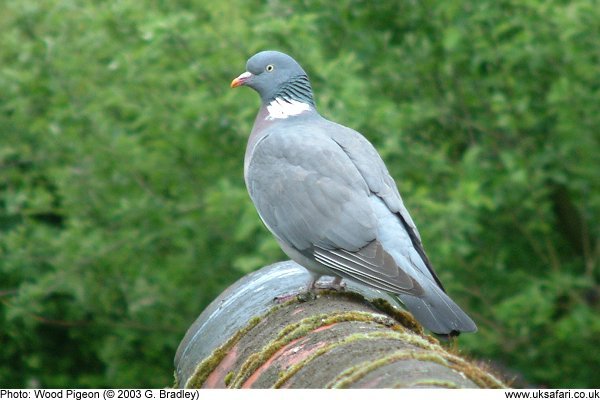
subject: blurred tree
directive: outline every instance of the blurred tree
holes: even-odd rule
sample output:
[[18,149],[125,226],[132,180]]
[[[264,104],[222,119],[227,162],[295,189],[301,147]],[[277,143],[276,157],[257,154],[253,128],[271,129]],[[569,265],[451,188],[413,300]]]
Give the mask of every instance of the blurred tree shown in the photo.
[[205,0],[92,2],[49,0],[4,0],[0,17],[0,343],[0,386],[88,387],[117,386],[164,386],[170,383],[174,350],[189,324],[210,300],[240,275],[284,257],[257,216],[244,190],[242,171],[243,148],[259,103],[254,92],[228,90],[228,83],[244,69],[245,60],[257,50],[272,48],[289,52],[305,66],[312,79],[319,108],[324,115],[365,133],[381,151],[421,232],[429,254],[451,294],[476,318],[481,330],[460,340],[471,355],[502,362],[539,386],[597,387],[600,356],[588,350],[600,346],[599,280],[600,234],[600,143],[600,52],[600,9],[593,0],[555,1],[417,1],[391,2],[327,1],[210,2]]

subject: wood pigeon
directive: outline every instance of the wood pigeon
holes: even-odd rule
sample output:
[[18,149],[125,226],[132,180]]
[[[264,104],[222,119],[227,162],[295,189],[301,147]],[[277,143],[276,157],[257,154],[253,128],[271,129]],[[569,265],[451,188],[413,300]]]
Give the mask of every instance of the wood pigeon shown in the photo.
[[295,261],[310,271],[313,277],[311,288],[320,276],[334,276],[338,286],[342,278],[351,279],[395,295],[423,326],[438,335],[453,335],[477,330],[475,323],[446,293],[425,252],[416,226],[404,205],[395,183],[378,153],[371,143],[358,132],[324,118],[317,112],[309,79],[302,67],[291,56],[275,51],[261,51],[248,60],[245,72],[232,81],[231,87],[247,86],[259,93],[262,102],[247,144],[244,163],[244,176],[250,196],[263,222],[276,238],[284,252]]

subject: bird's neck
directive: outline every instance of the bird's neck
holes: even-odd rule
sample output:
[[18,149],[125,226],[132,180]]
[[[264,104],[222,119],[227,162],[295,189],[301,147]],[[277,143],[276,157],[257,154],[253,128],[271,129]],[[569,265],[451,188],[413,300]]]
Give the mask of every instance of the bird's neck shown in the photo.
[[289,80],[278,89],[264,104],[268,112],[266,118],[271,120],[276,119],[284,119],[305,113],[315,109],[315,103],[313,98],[311,85],[306,75],[299,75]]
[[311,110],[311,106],[310,104],[295,100],[287,100],[280,97],[277,97],[268,104],[266,106],[267,114],[265,118],[269,120],[284,119],[302,114]]

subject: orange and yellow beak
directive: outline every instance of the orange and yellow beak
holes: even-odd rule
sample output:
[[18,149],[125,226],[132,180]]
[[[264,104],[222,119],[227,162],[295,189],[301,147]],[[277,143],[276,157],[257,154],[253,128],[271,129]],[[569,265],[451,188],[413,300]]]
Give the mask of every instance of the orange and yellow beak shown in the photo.
[[250,79],[253,75],[249,72],[244,72],[236,78],[231,82],[230,87],[233,88],[244,85],[248,79]]

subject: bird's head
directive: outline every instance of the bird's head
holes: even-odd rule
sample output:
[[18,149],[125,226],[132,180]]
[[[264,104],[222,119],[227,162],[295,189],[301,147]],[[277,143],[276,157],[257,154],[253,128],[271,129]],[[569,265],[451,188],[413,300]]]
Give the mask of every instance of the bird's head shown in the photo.
[[[247,62],[246,71],[240,75],[231,82],[231,87],[246,86],[250,87],[259,93],[260,96],[264,103],[271,101],[277,97],[281,96],[314,104],[312,97],[312,92],[307,74],[297,62],[291,57],[286,54],[276,51],[262,51],[251,57]],[[294,88],[298,90],[289,90]]]

